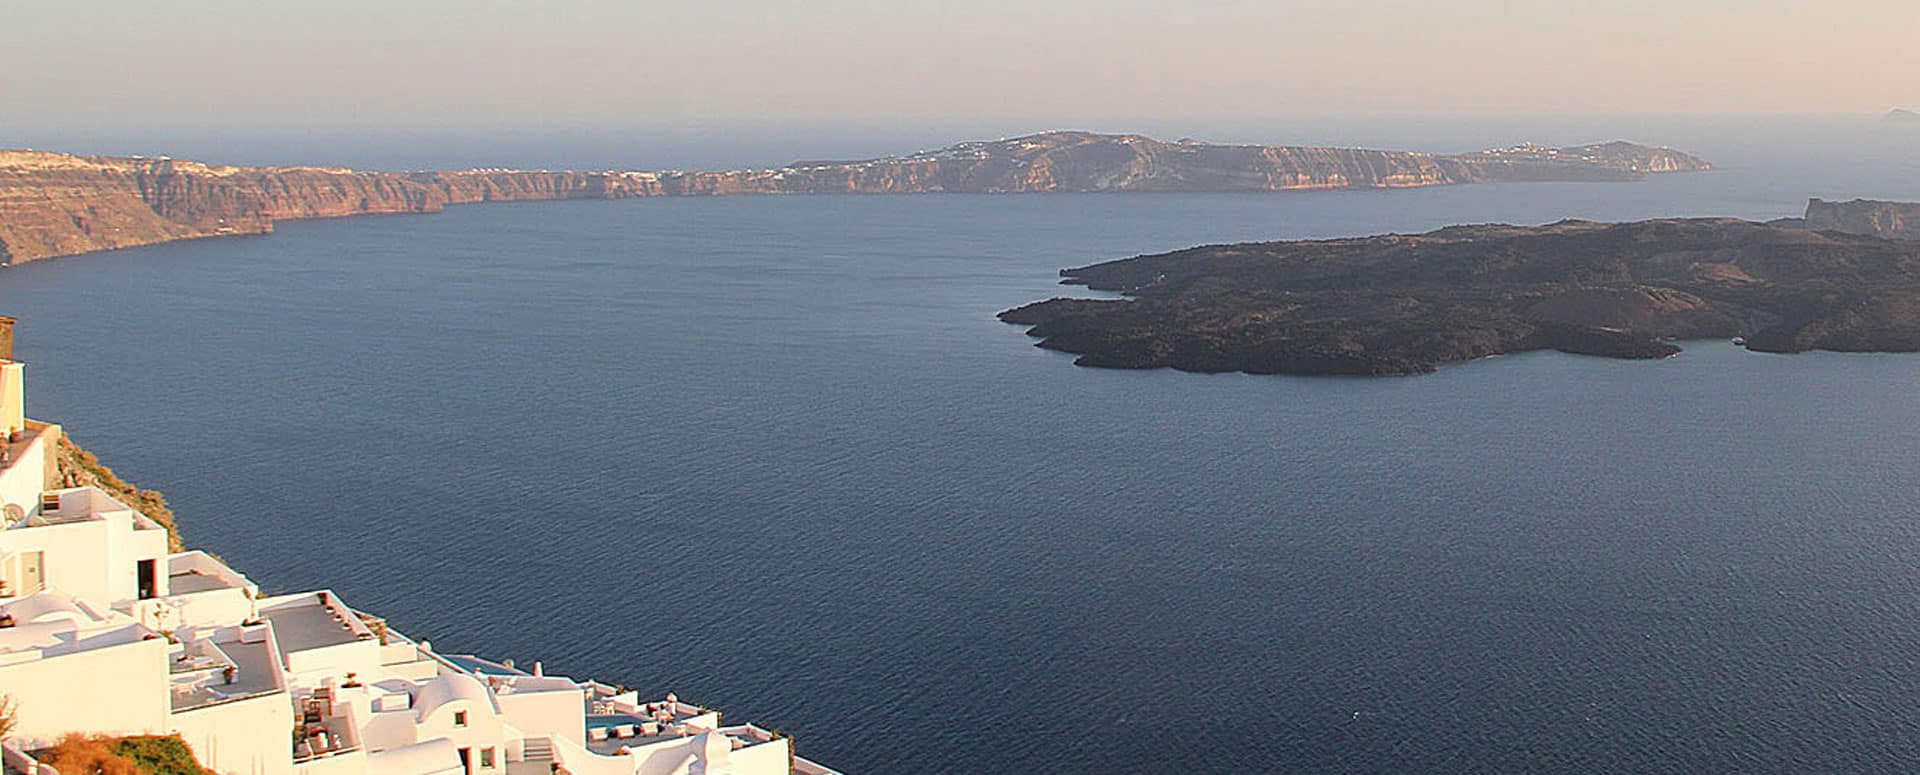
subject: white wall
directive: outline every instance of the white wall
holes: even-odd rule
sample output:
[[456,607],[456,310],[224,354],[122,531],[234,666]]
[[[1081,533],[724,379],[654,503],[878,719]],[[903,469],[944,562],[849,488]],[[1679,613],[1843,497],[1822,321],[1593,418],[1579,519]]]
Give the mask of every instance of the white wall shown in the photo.
[[57,438],[57,429],[54,433],[39,432],[16,458],[0,471],[0,504],[11,504],[19,506],[23,513],[31,513],[37,505],[39,495],[46,487],[46,472],[48,448],[53,439]]
[[689,736],[673,742],[650,744],[628,754],[637,760],[635,772],[639,775],[686,775],[695,761],[696,742],[699,737]]
[[11,431],[23,430],[25,424],[24,401],[24,364],[14,361],[2,361],[0,365],[0,430]]
[[291,734],[294,724],[292,702],[287,693],[278,692],[242,700],[204,706],[172,715],[170,723],[192,749],[200,762],[208,768],[227,775],[287,775],[293,772]]
[[[8,579],[18,579],[20,554],[31,552],[44,552],[43,575],[47,586],[103,609],[134,600],[137,596],[136,563],[140,560],[155,560],[157,592],[166,593],[167,536],[164,530],[134,530],[135,516],[131,510],[120,510],[102,514],[100,519],[0,531],[0,552],[9,553]],[[88,500],[83,491],[69,493],[72,504],[65,507],[78,510]]]
[[12,738],[35,745],[51,744],[62,734],[74,731],[119,735],[136,734],[165,734],[169,730],[170,692],[168,676],[168,642],[157,638],[55,656],[29,662],[0,666],[0,690],[15,700],[19,725]]
[[375,712],[357,703],[348,719],[356,730],[363,746],[370,751],[379,751],[405,747],[419,742],[414,724],[415,715],[411,708]]
[[495,695],[508,724],[517,729],[527,737],[539,737],[554,736],[576,741],[585,740],[585,704],[584,691],[545,691],[541,692],[520,692]]
[[[477,775],[502,775],[506,768],[506,750],[502,720],[489,703],[464,699],[453,699],[436,706],[423,718],[418,718],[416,736],[422,742],[444,737],[456,748],[467,748],[472,750],[473,772]],[[480,766],[480,750],[489,747],[495,749],[493,767],[489,769]],[[454,722],[456,713],[465,712],[466,726],[456,726]]]
[[760,744],[730,752],[730,759],[735,775],[786,775],[790,772],[791,750],[790,740],[784,738]]
[[[636,760],[629,756],[600,756],[586,749],[583,744],[571,740],[554,739],[553,746],[557,761],[572,775],[636,775]],[[684,758],[690,758],[691,754],[682,744],[674,744],[675,748],[682,749]]]
[[246,589],[219,589],[184,595],[172,595],[136,602],[131,608],[131,615],[141,623],[160,631],[171,633],[184,628],[213,628],[232,627],[253,617],[253,601]]
[[381,666],[382,650],[377,640],[360,640],[285,654],[286,666],[294,682],[301,686],[318,687],[328,678],[344,679],[349,672],[365,677],[374,674]]
[[314,759],[295,765],[294,770],[295,775],[367,775],[369,771],[368,755],[363,749],[350,752],[337,754]]

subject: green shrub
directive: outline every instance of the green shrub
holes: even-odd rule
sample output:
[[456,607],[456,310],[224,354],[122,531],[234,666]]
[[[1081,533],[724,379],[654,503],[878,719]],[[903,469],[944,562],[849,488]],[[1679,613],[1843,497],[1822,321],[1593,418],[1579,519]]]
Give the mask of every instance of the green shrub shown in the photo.
[[109,748],[114,754],[132,761],[143,775],[216,775],[212,771],[205,768],[196,760],[191,750],[178,735],[163,736],[135,736],[119,738],[111,743]]

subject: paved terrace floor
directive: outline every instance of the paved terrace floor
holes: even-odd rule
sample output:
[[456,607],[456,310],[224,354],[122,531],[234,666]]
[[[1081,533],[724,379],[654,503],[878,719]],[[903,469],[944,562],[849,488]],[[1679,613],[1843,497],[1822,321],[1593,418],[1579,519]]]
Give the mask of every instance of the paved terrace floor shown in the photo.
[[349,626],[333,618],[331,609],[316,603],[308,605],[284,606],[260,612],[273,625],[276,638],[283,652],[291,653],[355,642],[355,634]]
[[586,723],[589,729],[606,729],[611,732],[617,726],[630,725],[634,727],[634,736],[622,738],[613,737],[603,740],[595,740],[590,736],[587,746],[590,751],[604,755],[614,755],[626,747],[641,747],[656,743],[684,739],[701,733],[683,726],[685,722],[700,715],[695,713],[674,713],[672,723],[656,723],[656,734],[644,735],[644,725],[653,719],[626,714],[590,715]]
[[275,691],[279,688],[276,681],[280,668],[279,661],[265,642],[245,643],[238,640],[227,640],[214,643],[234,662],[237,669],[232,683],[227,683],[218,671],[209,671],[209,678],[187,694],[175,696],[173,706],[176,711],[187,710],[227,700],[251,696]]
[[231,588],[238,586],[228,583],[219,577],[194,571],[169,575],[169,591],[172,596]]

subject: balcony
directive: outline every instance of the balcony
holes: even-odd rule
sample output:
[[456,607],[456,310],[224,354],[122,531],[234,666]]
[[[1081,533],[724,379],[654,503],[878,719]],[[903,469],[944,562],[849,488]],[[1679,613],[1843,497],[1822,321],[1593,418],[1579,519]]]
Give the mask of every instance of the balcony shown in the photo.
[[599,755],[618,755],[623,749],[641,747],[655,743],[685,738],[716,729],[719,722],[719,712],[699,706],[675,701],[660,701],[641,704],[614,703],[615,713],[589,715],[587,719],[587,749]]
[[337,713],[334,706],[332,689],[320,688],[300,700],[296,707],[297,712],[293,756],[294,764],[301,764],[315,760],[354,752],[362,749],[351,726],[343,715]]

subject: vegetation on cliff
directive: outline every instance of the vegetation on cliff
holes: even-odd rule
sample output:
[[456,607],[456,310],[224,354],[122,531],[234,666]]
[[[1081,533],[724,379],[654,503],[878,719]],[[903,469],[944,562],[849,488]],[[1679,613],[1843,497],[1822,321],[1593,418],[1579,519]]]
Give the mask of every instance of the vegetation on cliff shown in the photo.
[[94,454],[83,449],[63,434],[53,452],[60,486],[67,487],[95,486],[111,494],[114,498],[139,511],[167,529],[172,552],[185,551],[174,516],[163,494],[154,490],[142,489],[122,479],[100,461]]
[[1063,270],[1065,282],[1128,294],[1124,300],[1053,299],[1001,313],[1002,320],[1029,326],[1042,347],[1080,354],[1078,363],[1089,366],[1267,373],[1390,375],[1428,372],[1441,364],[1540,348],[1625,358],[1660,358],[1678,351],[1669,339],[1741,336],[1748,348],[1761,351],[1920,351],[1920,243],[1771,226],[1729,219],[1693,219],[1614,224],[1572,221],[1539,227],[1456,226],[1421,235],[1211,246]]
[[65,736],[53,747],[35,752],[35,757],[64,775],[216,775],[199,763],[183,740],[178,735],[113,737],[73,733]]

